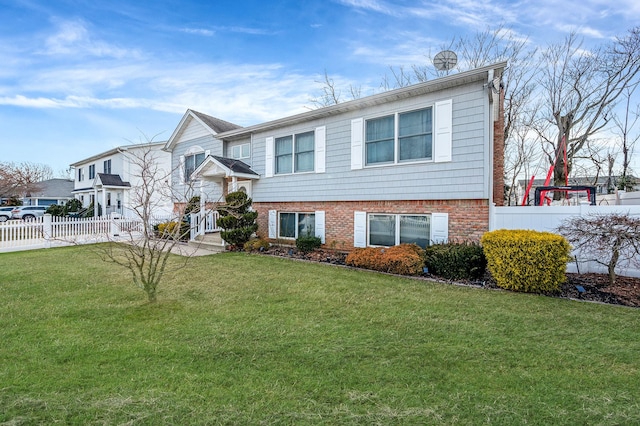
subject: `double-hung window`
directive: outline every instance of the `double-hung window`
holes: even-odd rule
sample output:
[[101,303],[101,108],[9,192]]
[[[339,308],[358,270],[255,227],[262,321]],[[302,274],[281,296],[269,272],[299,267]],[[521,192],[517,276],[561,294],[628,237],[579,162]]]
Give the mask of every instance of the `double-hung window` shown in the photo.
[[409,215],[387,214],[368,214],[368,229],[369,245],[376,246],[392,246],[407,243],[414,243],[423,248],[429,246],[430,236],[430,227],[431,223],[429,215]]
[[231,158],[241,160],[250,158],[250,144],[246,143],[248,144],[237,145],[232,147],[231,150]]
[[184,178],[185,182],[190,181],[191,176],[197,167],[204,161],[205,157],[205,152],[201,153],[190,155],[184,157]]
[[290,213],[280,212],[279,217],[278,236],[281,238],[290,238],[295,239],[299,237],[315,236],[315,213]]
[[366,165],[389,164],[410,161],[428,160],[432,159],[432,107],[424,109],[396,114],[378,118],[366,120],[365,135]]
[[275,174],[285,174],[292,173],[293,145],[293,136],[286,136],[286,137],[275,138]]
[[95,176],[95,164],[89,166],[89,179],[93,179]]
[[78,180],[79,182],[84,180],[84,173],[83,168],[79,168],[77,169],[78,175]]
[[103,173],[107,174],[111,174],[111,159],[107,160],[106,159],[103,163]]
[[314,171],[315,152],[315,133],[314,131],[282,137],[275,139],[275,174],[285,174],[306,172],[310,172]]

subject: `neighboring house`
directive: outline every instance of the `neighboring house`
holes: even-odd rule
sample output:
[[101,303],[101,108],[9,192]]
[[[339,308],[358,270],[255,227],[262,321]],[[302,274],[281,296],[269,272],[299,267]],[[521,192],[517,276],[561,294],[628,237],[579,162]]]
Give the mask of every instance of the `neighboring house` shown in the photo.
[[[507,63],[493,65],[244,128],[188,110],[164,148],[171,153],[174,169],[173,189],[184,192],[189,182],[193,184],[189,194],[202,196],[205,202],[218,203],[227,192],[241,188],[253,198],[253,208],[258,211],[259,234],[272,240],[292,243],[299,235],[318,235],[327,246],[342,249],[370,246],[389,246],[406,242],[415,242],[422,246],[447,239],[477,241],[489,228],[489,210],[492,203],[503,205],[503,131],[501,75]],[[178,205],[185,199],[174,199]]]
[[154,206],[153,215],[161,217],[169,216],[174,209],[167,191],[162,191],[162,186],[167,187],[170,179],[171,155],[162,150],[165,141],[145,144],[129,145],[118,147],[71,164],[75,171],[75,176],[73,193],[82,203],[84,208],[88,208],[93,202],[97,207],[97,215],[108,215],[114,212],[129,217],[136,216],[134,211],[138,198],[139,191],[142,184],[142,170],[141,159],[146,156],[148,162],[158,169],[155,185],[158,187],[151,202]]
[[34,189],[27,194],[23,199],[23,205],[42,206],[47,206],[56,204],[61,205],[65,204],[67,201],[74,198],[73,194],[74,184],[73,180],[61,178],[54,179],[51,179],[37,183]]

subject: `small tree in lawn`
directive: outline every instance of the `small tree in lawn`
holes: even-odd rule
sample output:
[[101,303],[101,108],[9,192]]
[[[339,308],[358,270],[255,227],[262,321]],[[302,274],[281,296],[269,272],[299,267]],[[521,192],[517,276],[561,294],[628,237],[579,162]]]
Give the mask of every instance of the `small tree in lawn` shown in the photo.
[[[130,272],[134,284],[145,292],[150,303],[156,302],[158,287],[168,269],[175,270],[185,266],[190,256],[180,256],[178,260],[169,262],[173,250],[178,250],[178,245],[189,232],[189,227],[181,226],[186,217],[184,212],[174,212],[169,221],[164,223],[163,230],[159,236],[153,214],[164,209],[168,201],[175,199],[171,186],[167,184],[171,177],[171,170],[164,169],[156,151],[155,152],[148,142],[122,152],[129,160],[132,166],[132,176],[138,179],[138,184],[130,190],[131,213],[135,219],[133,223],[122,227],[119,232],[119,242],[100,246],[99,251],[102,259],[122,266]],[[127,219],[122,219],[122,223],[128,223]]]
[[631,216],[627,214],[619,214],[592,214],[585,217],[576,216],[563,221],[558,230],[579,252],[581,256],[587,260],[596,262],[607,267],[610,285],[614,285],[616,280],[615,268],[622,262],[640,265],[640,218]]
[[251,210],[252,201],[245,192],[237,191],[228,194],[225,198],[225,204],[219,206],[217,210],[220,216],[217,221],[217,226],[223,228],[221,232],[221,237],[228,243],[236,247],[242,248],[246,242],[250,239],[253,233],[257,231],[258,227],[256,220],[259,213]]

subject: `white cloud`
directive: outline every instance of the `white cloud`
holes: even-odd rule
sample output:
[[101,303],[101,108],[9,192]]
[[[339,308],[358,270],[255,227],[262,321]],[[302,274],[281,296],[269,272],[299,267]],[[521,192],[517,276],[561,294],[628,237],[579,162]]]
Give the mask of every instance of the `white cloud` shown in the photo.
[[399,15],[399,7],[390,5],[383,1],[375,0],[337,0],[337,2],[349,7],[381,13],[386,15],[395,16]]
[[190,34],[194,34],[199,35],[206,36],[210,37],[215,35],[215,31],[207,29],[195,28],[184,28],[180,31]]
[[79,20],[67,20],[58,22],[58,31],[54,34],[48,37],[45,42],[45,49],[42,53],[47,55],[60,56],[65,56],[72,55],[77,58],[85,56],[106,57],[121,59],[128,57],[139,57],[139,52],[132,50],[121,48],[99,40],[94,40],[89,33],[85,23]]

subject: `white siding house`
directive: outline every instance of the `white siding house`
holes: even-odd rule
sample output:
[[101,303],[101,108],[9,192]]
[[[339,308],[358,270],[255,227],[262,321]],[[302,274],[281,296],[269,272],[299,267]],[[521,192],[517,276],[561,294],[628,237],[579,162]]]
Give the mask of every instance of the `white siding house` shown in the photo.
[[153,215],[161,217],[169,216],[174,209],[168,192],[161,189],[170,185],[171,173],[171,155],[161,149],[166,142],[155,142],[153,143],[121,146],[71,164],[75,175],[73,192],[76,199],[81,200],[84,208],[88,208],[93,204],[96,208],[96,215],[108,215],[114,212],[127,217],[136,216],[135,209],[140,189],[143,184],[142,172],[143,164],[152,165],[155,169],[154,180],[155,190],[151,202],[153,206]]

